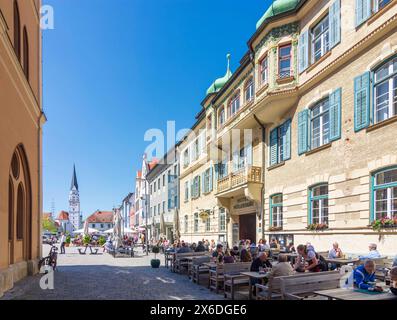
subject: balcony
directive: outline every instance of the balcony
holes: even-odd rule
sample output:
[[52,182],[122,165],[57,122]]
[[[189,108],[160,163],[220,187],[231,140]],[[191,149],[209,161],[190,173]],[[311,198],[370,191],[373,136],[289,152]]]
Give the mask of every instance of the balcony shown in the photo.
[[230,174],[226,177],[218,180],[217,183],[217,194],[225,193],[241,186],[251,183],[262,184],[262,167],[257,167],[251,166],[253,167],[247,167],[239,170]]

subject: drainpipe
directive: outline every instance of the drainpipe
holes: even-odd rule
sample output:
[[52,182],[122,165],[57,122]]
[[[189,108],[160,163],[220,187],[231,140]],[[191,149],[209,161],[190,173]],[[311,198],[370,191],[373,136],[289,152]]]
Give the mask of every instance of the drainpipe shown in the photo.
[[[38,167],[37,172],[38,176],[37,180],[38,184],[37,198],[38,204],[37,202],[38,217],[37,215],[38,231],[38,245],[37,243],[38,249],[38,257],[41,258],[42,252],[41,221],[42,211],[41,213],[42,190],[42,147],[41,143],[42,139],[42,124],[46,123],[47,118],[42,110],[38,118],[38,125],[37,146],[38,144],[37,151],[37,159]],[[34,259],[33,254],[30,259]]]
[[262,230],[262,238],[264,238],[265,234],[265,228],[264,201],[264,197],[265,169],[265,160],[264,162],[265,156],[265,146],[264,146],[266,138],[266,129],[265,127],[257,117],[255,114],[253,116],[255,120],[259,125],[261,127],[262,137],[262,166],[262,178],[263,184],[261,190],[260,208],[261,218],[260,218]]

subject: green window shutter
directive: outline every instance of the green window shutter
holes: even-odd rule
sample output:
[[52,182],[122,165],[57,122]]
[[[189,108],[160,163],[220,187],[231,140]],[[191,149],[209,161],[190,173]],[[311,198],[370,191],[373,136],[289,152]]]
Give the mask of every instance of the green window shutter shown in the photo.
[[206,193],[207,191],[205,183],[206,179],[206,171],[204,171],[201,175],[201,189],[203,193]]
[[372,0],[356,0],[356,9],[355,7],[356,15],[356,27],[360,26],[363,23],[370,17],[372,12],[371,5]]
[[287,120],[283,125],[283,147],[284,161],[289,160],[291,157],[291,120]]
[[337,140],[341,138],[341,88],[338,88],[338,89],[331,93],[330,96],[330,105],[329,109],[330,115],[330,140],[333,141]]
[[354,117],[355,123],[355,132],[359,131],[369,126],[370,122],[370,72],[367,72],[359,76],[354,79],[354,101],[355,119]]
[[308,137],[309,117],[309,111],[310,110],[306,109],[298,113],[298,154],[301,155],[305,153],[309,150]]
[[298,65],[299,73],[301,73],[307,69],[308,68],[309,54],[309,33],[307,29],[306,31],[301,34],[299,38],[298,49]]
[[278,128],[276,128],[272,130],[270,134],[270,166],[274,165],[278,163]]
[[200,176],[198,176],[197,179],[197,197],[200,197],[201,193],[201,189],[200,187],[201,185],[200,180]]
[[336,46],[341,40],[341,0],[337,0],[330,6],[329,13],[330,35],[330,48],[332,48]]

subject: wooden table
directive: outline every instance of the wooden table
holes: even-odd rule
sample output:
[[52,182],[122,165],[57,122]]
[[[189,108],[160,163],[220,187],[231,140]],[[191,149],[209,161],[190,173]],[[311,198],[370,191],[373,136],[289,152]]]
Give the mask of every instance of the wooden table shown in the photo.
[[335,259],[329,258],[325,258],[326,262],[339,265],[345,265],[357,263],[360,260],[357,258],[352,258],[348,259],[336,258]]
[[[243,273],[239,273],[241,274],[225,274],[224,277],[225,278],[224,280],[225,284],[227,280],[229,280],[231,281],[231,285],[230,286],[231,290],[230,295],[231,293],[231,299],[234,300],[235,293],[234,290],[234,281],[240,279],[246,279],[247,275]],[[249,283],[250,289],[251,291],[251,285],[250,280],[249,278]],[[227,294],[228,293],[224,292],[225,298],[227,298]],[[226,288],[225,289],[226,291]]]
[[366,293],[361,291],[357,291],[357,289],[351,289],[337,288],[339,289],[334,289],[318,291],[314,292],[314,294],[326,297],[330,300],[397,300],[397,296],[390,292],[380,293]]
[[209,267],[211,269],[217,269],[215,268],[219,265],[217,263],[213,262],[205,262],[207,263],[203,263],[203,265]]
[[267,278],[269,275],[269,273],[250,272],[242,272],[241,275],[244,275],[249,277],[250,278],[249,285],[249,300],[252,300],[252,284],[251,279],[256,279],[260,281],[262,283],[264,278]]

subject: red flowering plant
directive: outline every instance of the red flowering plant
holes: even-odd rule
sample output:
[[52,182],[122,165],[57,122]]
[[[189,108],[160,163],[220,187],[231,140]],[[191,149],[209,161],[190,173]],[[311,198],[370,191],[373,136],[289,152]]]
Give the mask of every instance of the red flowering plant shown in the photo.
[[386,217],[376,220],[372,222],[371,226],[374,231],[380,231],[381,229],[390,228],[397,228],[397,216],[393,217],[395,218],[386,218]]
[[324,223],[317,223],[313,224],[309,224],[306,229],[312,231],[320,231],[328,229],[328,225]]
[[270,228],[269,226],[269,231],[272,232],[280,231],[284,228],[280,227],[272,226]]

